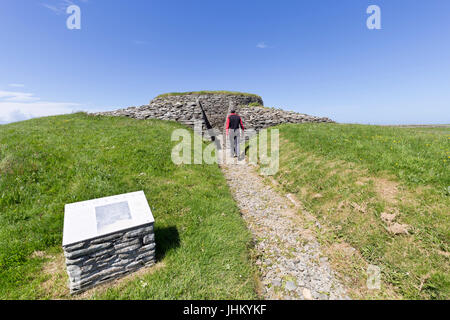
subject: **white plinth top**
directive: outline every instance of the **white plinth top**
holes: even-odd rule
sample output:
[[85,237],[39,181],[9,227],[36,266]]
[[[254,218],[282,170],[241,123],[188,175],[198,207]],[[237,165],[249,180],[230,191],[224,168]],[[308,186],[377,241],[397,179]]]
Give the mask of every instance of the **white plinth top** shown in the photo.
[[130,193],[64,205],[65,207],[63,241],[64,246],[102,236],[117,232],[121,230],[127,229],[154,222],[154,218],[143,191]]

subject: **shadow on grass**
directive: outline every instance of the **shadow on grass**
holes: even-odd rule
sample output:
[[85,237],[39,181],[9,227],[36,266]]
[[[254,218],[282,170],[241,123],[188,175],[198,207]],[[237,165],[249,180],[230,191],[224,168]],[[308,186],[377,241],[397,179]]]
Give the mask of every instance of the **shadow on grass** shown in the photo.
[[155,227],[155,231],[156,253],[156,260],[157,262],[161,261],[170,250],[178,248],[180,245],[180,240],[178,231],[175,226],[170,226],[168,227]]

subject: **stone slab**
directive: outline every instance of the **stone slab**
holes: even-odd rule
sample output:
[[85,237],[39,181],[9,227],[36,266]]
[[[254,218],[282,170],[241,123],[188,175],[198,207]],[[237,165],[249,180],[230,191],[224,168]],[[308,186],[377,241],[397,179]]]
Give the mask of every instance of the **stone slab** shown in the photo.
[[154,223],[154,218],[143,191],[129,193],[108,197],[69,204],[65,206],[63,239],[63,247],[84,241],[116,233],[122,230],[131,229],[144,224]]

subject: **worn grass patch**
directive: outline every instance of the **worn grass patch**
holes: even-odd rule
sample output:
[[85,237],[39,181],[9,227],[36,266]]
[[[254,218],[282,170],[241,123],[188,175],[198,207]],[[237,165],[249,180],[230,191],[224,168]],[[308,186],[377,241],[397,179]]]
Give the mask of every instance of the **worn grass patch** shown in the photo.
[[0,299],[69,299],[61,254],[64,204],[129,192],[144,190],[156,221],[155,228],[157,251],[157,265],[163,268],[152,268],[122,282],[117,286],[111,285],[86,296],[86,298],[131,299],[257,299],[254,271],[250,261],[248,248],[251,238],[227,187],[225,179],[217,165],[175,165],[171,160],[171,149],[177,142],[171,142],[171,131],[182,126],[173,122],[136,120],[117,117],[93,117],[82,114],[69,115],[35,119],[23,122],[0,126]]
[[[319,233],[319,238],[335,267],[342,275],[354,298],[450,299],[449,240],[449,220],[450,204],[449,195],[450,177],[449,162],[450,150],[449,146],[450,130],[435,129],[396,128],[356,125],[321,124],[279,125],[281,139],[280,146],[280,169],[275,177],[285,192],[294,194],[324,227]],[[382,290],[368,290],[366,286],[366,268],[368,264],[380,266],[382,273]],[[347,246],[355,248],[356,252],[351,251]]]

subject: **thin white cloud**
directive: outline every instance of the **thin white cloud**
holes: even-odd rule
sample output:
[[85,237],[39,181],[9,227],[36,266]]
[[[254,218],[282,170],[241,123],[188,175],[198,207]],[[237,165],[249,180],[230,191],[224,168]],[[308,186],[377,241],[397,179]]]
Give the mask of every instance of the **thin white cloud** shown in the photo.
[[58,102],[42,101],[37,97],[30,93],[22,92],[0,91],[0,123],[7,123],[25,120],[31,118],[63,114],[71,113],[79,109],[80,105],[81,104],[69,102]]
[[34,101],[39,100],[39,98],[35,97],[34,97],[32,93],[19,92],[5,91],[0,91],[0,100],[7,101],[21,102]]
[[44,3],[43,2],[42,6],[50,10],[56,14],[59,15],[63,13],[63,11],[59,7],[52,5]]
[[20,87],[21,88],[26,86],[24,84],[10,83],[12,84],[7,85],[11,87],[15,87],[19,88]]
[[264,42],[260,42],[255,46],[258,48],[263,49],[268,48],[268,45]]
[[[72,5],[76,5],[77,4],[73,1],[69,0],[60,0],[53,4],[45,3],[41,3],[42,6],[48,9],[54,13],[58,15],[65,14],[68,7]],[[87,3],[89,1],[87,0],[78,0],[83,3]]]

